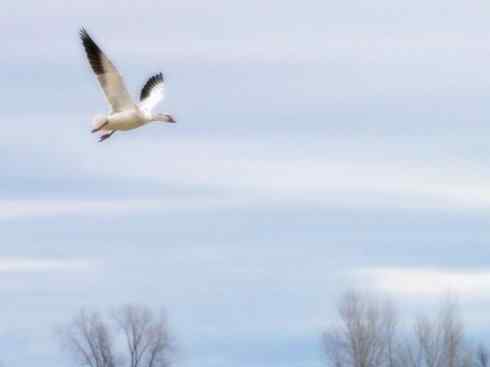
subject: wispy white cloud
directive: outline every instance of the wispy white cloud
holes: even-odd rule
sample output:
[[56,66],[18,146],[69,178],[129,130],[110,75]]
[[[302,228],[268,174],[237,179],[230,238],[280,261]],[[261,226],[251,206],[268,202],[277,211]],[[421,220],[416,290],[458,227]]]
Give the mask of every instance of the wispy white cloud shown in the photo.
[[129,211],[153,209],[159,207],[160,204],[154,201],[146,200],[98,201],[73,200],[0,200],[0,219],[5,219],[21,217],[55,216],[60,215],[89,215],[99,213],[123,214]]
[[406,268],[374,268],[372,269],[366,269],[358,272],[359,276],[365,279],[367,277],[374,288],[385,291],[408,296],[418,296],[422,295],[435,296],[447,293],[452,293],[463,296],[481,296],[490,292],[490,271],[456,270],[430,269]]
[[[448,161],[437,152],[427,151],[407,157],[410,144],[403,149],[384,142],[377,150],[391,152],[385,155],[369,153],[376,142],[369,138],[354,143],[346,141],[310,138],[308,142],[302,142],[302,151],[288,139],[273,139],[266,142],[255,138],[184,137],[175,135],[163,142],[136,142],[123,136],[125,149],[132,154],[120,154],[120,141],[103,147],[93,146],[91,142],[74,139],[71,153],[57,170],[65,170],[71,175],[102,178],[116,182],[127,178],[145,180],[178,187],[182,185],[207,188],[223,196],[213,194],[188,197],[138,199],[138,189],[143,197],[147,197],[144,185],[135,188],[132,197],[124,200],[0,200],[0,218],[62,214],[83,215],[94,213],[125,213],[142,210],[192,208],[260,205],[267,202],[276,205],[300,203],[353,207],[402,208],[487,209],[490,205],[490,178],[483,166],[483,162],[452,159]],[[48,150],[42,150],[46,157],[57,154]],[[54,150],[61,148],[56,145],[47,148]],[[431,156],[429,161],[423,156]]]
[[87,260],[77,259],[65,259],[43,258],[10,257],[0,257],[0,273],[29,272],[39,272],[62,271],[79,271],[92,270],[97,266],[96,262]]
[[238,200],[232,198],[228,199],[224,197],[205,197],[200,197],[165,199],[160,198],[139,200],[102,200],[98,201],[94,200],[61,200],[57,199],[49,200],[0,200],[0,220],[30,217],[44,217],[65,215],[76,216],[94,216],[108,214],[115,216],[122,215],[134,215],[143,211],[170,210],[181,210],[215,208],[235,206],[244,204],[244,199]]
[[[219,141],[212,139],[195,140],[186,138],[166,142],[166,149],[180,159],[165,161],[165,169],[156,170],[153,162],[144,157],[161,155],[161,144],[147,143],[143,152],[134,146],[129,148],[134,154],[122,157],[115,152],[107,152],[105,158],[98,158],[98,166],[83,164],[89,174],[104,175],[131,175],[131,177],[149,178],[174,183],[185,182],[240,194],[249,201],[255,198],[259,201],[268,200],[278,203],[291,201],[325,203],[358,207],[483,209],[490,207],[490,177],[481,169],[462,160],[453,160],[447,165],[436,156],[430,161],[426,161],[423,156],[407,159],[401,154],[402,164],[393,156],[400,153],[386,148],[395,154],[388,156],[372,156],[361,153],[363,149],[369,150],[374,141],[367,140],[351,147],[359,151],[351,151],[338,142],[331,144],[311,139],[310,143],[300,154],[286,141],[269,142],[268,149],[264,148],[263,142],[257,140],[237,139]],[[122,164],[129,169],[122,172],[119,168]]]

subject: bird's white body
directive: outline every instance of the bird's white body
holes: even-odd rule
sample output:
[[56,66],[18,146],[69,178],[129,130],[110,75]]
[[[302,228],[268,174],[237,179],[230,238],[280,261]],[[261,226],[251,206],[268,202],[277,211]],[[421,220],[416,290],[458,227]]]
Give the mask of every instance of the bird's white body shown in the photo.
[[116,130],[125,131],[134,129],[142,126],[147,123],[151,121],[148,116],[147,116],[137,109],[136,109],[110,114],[105,117],[96,117],[95,121],[94,128],[102,128],[98,131],[111,131]]
[[172,123],[176,122],[170,114],[152,113],[153,108],[164,98],[164,82],[162,73],[156,74],[149,79],[141,90],[140,101],[138,104],[134,103],[125,86],[124,80],[113,64],[101,50],[83,28],[80,34],[88,59],[111,108],[111,113],[106,116],[97,116],[94,120],[94,127],[92,132],[103,132],[100,142],[108,138],[116,131],[125,131],[134,129],[153,121],[158,121]]
[[142,126],[146,123],[150,122],[151,120],[137,109],[133,109],[135,110],[130,110],[113,114],[108,116],[108,130],[122,130],[124,131],[133,129]]
[[95,130],[102,132],[119,131],[125,131],[135,129],[153,121],[174,122],[171,116],[167,114],[152,114],[140,109],[137,105],[133,108],[120,112],[110,114],[106,116],[97,116],[95,117],[93,126]]

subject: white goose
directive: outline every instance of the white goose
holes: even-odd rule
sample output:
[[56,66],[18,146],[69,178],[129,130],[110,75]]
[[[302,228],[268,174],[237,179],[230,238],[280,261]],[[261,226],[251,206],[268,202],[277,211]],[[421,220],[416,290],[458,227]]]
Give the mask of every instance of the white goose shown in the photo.
[[124,83],[123,78],[112,63],[92,39],[85,29],[80,30],[80,36],[90,64],[97,78],[112,109],[111,113],[105,116],[96,116],[94,120],[94,127],[91,133],[101,132],[102,134],[99,139],[100,143],[113,135],[117,130],[124,131],[134,129],[154,121],[159,121],[169,123],[176,123],[175,119],[169,114],[157,113],[152,113],[153,108],[164,98],[164,81],[162,73],[157,74],[151,77],[145,84],[140,93],[140,102],[136,105],[130,96]]

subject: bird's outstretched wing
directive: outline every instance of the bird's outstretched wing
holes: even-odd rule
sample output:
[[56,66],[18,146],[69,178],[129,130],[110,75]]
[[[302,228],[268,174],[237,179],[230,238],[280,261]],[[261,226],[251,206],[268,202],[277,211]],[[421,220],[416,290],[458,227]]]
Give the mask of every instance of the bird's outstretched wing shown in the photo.
[[112,113],[120,112],[134,107],[134,103],[131,98],[124,83],[124,80],[112,63],[92,39],[85,29],[80,30],[80,36],[90,64],[101,86],[108,101],[112,108]]
[[140,102],[139,107],[144,111],[149,113],[164,97],[164,79],[162,73],[158,73],[150,78],[145,84],[141,91],[140,96]]

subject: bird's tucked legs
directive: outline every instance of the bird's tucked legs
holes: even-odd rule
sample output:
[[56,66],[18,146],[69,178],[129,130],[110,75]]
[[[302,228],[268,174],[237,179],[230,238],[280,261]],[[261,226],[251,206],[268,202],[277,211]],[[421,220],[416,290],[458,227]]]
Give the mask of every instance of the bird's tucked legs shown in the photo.
[[114,134],[116,130],[114,130],[109,133],[102,135],[99,137],[99,142],[101,142],[109,138]]
[[94,128],[92,131],[91,129],[91,133],[95,133],[99,131],[105,127],[109,122],[107,120],[106,122],[99,126],[100,127]]

